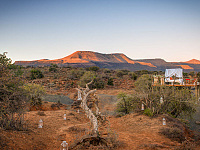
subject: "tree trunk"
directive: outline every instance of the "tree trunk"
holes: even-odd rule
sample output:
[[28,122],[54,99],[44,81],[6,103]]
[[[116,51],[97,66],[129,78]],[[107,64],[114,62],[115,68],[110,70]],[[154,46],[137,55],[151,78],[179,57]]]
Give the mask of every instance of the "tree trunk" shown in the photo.
[[[81,107],[85,112],[87,116],[90,120],[92,124],[93,128],[93,131],[95,134],[98,133],[98,122],[97,118],[93,113],[91,109],[89,109],[88,105],[87,107],[87,102],[89,94],[96,92],[96,89],[92,90],[89,89],[88,85],[92,83],[92,80],[91,82],[86,84],[86,88],[80,88],[82,87],[75,88],[79,91],[80,91],[83,97],[82,98]],[[95,103],[96,111],[98,113],[99,113],[99,109]],[[96,115],[98,115],[97,113]]]

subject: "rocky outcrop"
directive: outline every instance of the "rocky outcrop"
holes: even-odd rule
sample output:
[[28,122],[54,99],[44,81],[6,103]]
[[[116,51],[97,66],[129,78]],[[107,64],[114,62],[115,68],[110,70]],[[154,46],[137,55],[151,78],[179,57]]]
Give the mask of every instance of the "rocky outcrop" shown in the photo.
[[45,59],[30,61],[16,61],[15,63],[16,65],[27,66],[50,66],[52,63],[61,66],[83,67],[97,66],[101,68],[118,69],[126,69],[132,71],[140,70],[159,71],[164,71],[165,69],[180,68],[184,69],[184,72],[196,71],[200,71],[200,61],[195,59],[185,62],[166,62],[165,60],[161,59],[146,59],[134,60],[121,53],[105,54],[89,51],[77,51],[72,54],[63,58],[59,59],[51,60]]

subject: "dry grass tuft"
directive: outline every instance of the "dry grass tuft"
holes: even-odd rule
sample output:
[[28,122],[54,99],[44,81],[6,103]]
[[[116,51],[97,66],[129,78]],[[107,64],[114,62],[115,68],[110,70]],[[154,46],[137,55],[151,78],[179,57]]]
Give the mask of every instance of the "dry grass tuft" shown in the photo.
[[46,114],[42,111],[38,111],[37,115],[42,116],[46,116]]
[[181,130],[181,129],[174,127],[175,128],[171,127],[167,127],[169,128],[162,128],[160,132],[162,134],[171,139],[179,142],[180,143],[184,141],[185,139],[184,131]]

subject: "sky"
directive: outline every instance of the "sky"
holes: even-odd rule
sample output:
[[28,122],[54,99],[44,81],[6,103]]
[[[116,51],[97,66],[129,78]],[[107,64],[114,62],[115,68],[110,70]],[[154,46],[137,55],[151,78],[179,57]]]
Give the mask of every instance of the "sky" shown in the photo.
[[91,51],[108,54],[113,53],[123,53],[132,59],[148,59],[161,58],[167,61],[187,61],[193,59],[200,59],[200,0],[0,0],[0,53],[7,52],[7,56],[13,60],[11,61],[28,60],[51,59],[58,59],[69,55],[77,51]]

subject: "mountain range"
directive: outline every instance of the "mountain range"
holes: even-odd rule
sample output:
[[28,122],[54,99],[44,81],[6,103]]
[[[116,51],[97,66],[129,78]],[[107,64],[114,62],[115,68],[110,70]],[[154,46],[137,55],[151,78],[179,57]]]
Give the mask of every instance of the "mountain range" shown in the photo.
[[191,61],[181,62],[166,62],[165,60],[161,59],[144,59],[134,60],[121,53],[104,54],[96,52],[90,51],[77,51],[72,54],[63,58],[59,59],[52,60],[46,59],[37,60],[29,61],[15,61],[15,63],[13,64],[24,66],[35,66],[33,67],[40,66],[48,66],[52,64],[58,64],[56,65],[61,66],[84,67],[97,66],[101,68],[116,69],[126,69],[132,71],[142,70],[157,71],[165,71],[165,69],[181,68],[186,72],[195,71],[199,72],[200,70],[200,61],[195,59],[189,60]]

